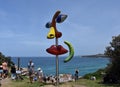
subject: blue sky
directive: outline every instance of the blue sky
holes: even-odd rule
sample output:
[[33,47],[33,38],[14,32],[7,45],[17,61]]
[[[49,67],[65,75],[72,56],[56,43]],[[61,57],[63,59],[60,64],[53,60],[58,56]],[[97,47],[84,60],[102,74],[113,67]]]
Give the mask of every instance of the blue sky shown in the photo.
[[74,47],[76,56],[79,55],[91,54],[104,53],[105,49],[105,47],[109,45],[109,43],[112,39],[112,36],[116,36],[120,34],[120,0],[0,0],[0,50],[4,55],[9,56],[52,56],[46,52],[47,47],[48,48],[55,43],[55,40],[50,40],[46,38],[49,29],[45,28],[45,24],[49,21],[51,21],[53,14],[58,10],[60,10],[62,14],[67,14],[68,18],[62,23],[61,24],[57,24],[57,29],[63,34],[61,38],[59,40],[59,44],[68,49],[68,48],[63,42],[66,40],[72,43]]

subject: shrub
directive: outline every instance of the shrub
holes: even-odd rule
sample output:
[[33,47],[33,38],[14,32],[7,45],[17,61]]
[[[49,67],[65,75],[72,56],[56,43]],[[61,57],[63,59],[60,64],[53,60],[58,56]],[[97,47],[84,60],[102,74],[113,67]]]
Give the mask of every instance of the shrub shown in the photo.
[[91,73],[89,73],[83,76],[83,78],[88,79],[92,78],[91,77],[91,76],[95,76],[97,80],[98,79],[101,79],[103,76],[102,72],[103,74],[105,71],[105,69],[99,69],[98,71]]

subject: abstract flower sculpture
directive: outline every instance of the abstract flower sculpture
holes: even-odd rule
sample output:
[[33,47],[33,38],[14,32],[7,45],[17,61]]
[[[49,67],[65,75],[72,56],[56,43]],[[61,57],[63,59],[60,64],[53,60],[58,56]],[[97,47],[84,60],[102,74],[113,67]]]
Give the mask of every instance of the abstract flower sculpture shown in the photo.
[[[58,38],[61,38],[62,34],[62,33],[57,30],[56,23],[60,23],[64,22],[67,17],[67,15],[63,14],[59,14],[62,12],[58,11],[54,14],[54,15],[52,19],[52,22],[50,22],[46,23],[46,28],[50,28],[50,29],[47,35],[47,39],[54,39],[55,37],[55,45],[51,45],[50,47],[46,49],[47,52],[53,55],[56,55],[56,71],[57,83],[58,86],[59,82],[59,78],[58,73],[59,75],[58,68],[59,68],[58,65],[59,64],[58,61],[59,63],[58,59],[58,55],[62,55],[68,52],[68,50],[63,47],[63,46],[58,44]],[[72,45],[72,44],[67,41],[64,41],[64,43],[68,46],[69,50],[69,55],[64,61],[65,63],[69,61],[73,58],[74,54],[74,49]]]

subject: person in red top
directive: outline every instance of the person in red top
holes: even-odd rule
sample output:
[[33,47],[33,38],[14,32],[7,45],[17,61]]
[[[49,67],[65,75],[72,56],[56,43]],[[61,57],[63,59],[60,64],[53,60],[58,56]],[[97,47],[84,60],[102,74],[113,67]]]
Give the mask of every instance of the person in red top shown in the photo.
[[6,78],[8,74],[8,65],[6,61],[5,60],[2,64],[3,70],[3,77]]

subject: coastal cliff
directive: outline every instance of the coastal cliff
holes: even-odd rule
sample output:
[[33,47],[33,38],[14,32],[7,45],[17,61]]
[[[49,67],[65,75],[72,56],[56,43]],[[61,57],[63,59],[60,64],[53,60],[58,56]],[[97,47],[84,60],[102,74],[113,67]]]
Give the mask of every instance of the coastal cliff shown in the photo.
[[94,55],[84,55],[80,57],[96,57],[94,58],[103,57],[104,58],[105,56],[105,58],[109,56],[102,54],[96,54]]

